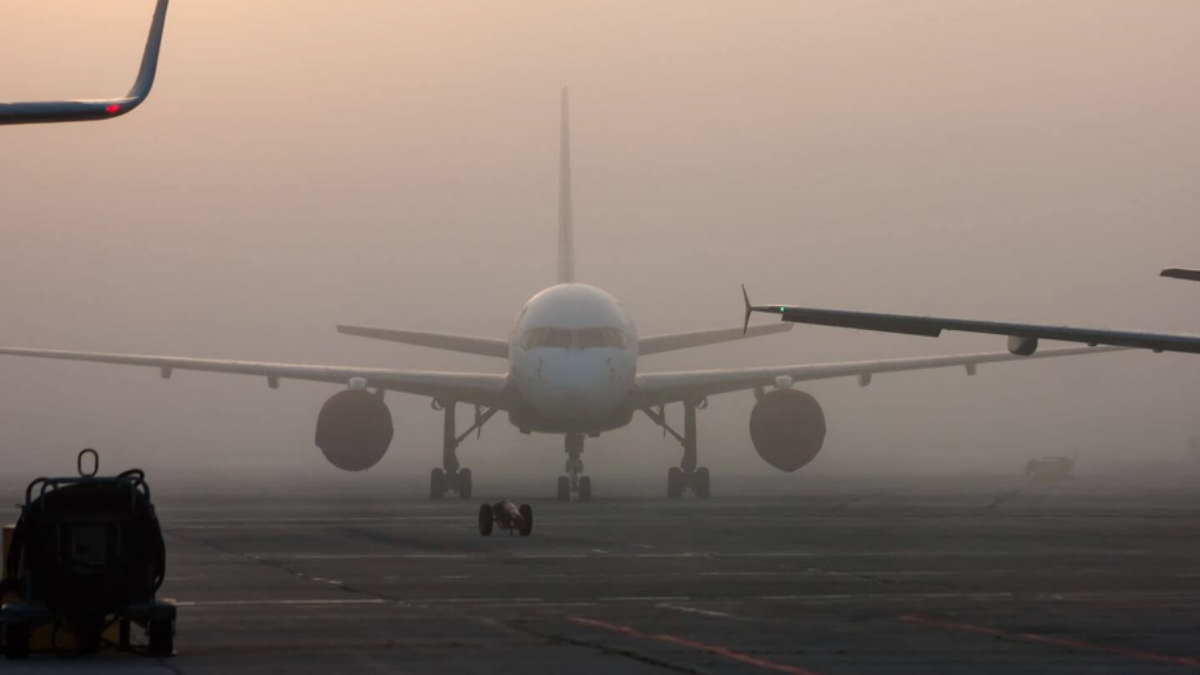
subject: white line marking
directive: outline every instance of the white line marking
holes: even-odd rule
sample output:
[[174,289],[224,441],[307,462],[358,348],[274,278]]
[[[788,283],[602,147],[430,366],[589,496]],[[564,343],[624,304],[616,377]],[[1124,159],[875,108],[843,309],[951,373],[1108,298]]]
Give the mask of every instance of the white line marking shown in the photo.
[[623,602],[632,601],[636,602],[643,601],[661,602],[680,601],[686,601],[690,600],[689,596],[613,596],[597,598],[601,601],[608,601]]
[[716,611],[665,603],[659,603],[657,607],[707,616],[731,619],[736,620],[742,620],[742,618],[728,613]]
[[378,605],[387,604],[387,600],[380,598],[360,598],[358,599],[290,599],[272,600],[268,599],[258,600],[223,600],[201,601],[175,601],[174,605],[182,607],[229,606],[280,606],[329,605]]

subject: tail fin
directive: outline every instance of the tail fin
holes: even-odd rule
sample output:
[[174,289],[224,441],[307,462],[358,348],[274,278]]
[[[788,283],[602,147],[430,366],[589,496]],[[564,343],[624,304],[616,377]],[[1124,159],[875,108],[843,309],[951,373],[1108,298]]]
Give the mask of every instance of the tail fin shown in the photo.
[[574,258],[574,244],[572,214],[570,143],[568,89],[564,87],[561,93],[560,169],[559,174],[558,219],[558,283],[571,283],[575,281]]

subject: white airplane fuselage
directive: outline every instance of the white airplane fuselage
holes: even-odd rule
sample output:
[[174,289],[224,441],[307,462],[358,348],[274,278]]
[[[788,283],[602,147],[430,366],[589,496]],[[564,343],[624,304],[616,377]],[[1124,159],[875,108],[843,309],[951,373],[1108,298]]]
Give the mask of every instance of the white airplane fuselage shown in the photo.
[[581,283],[567,283],[550,287],[533,296],[524,306],[510,335],[509,354],[509,378],[523,405],[510,412],[510,421],[524,432],[577,433],[594,434],[628,424],[633,411],[629,401],[635,386],[638,352],[638,337],[636,327],[616,298],[599,288]]

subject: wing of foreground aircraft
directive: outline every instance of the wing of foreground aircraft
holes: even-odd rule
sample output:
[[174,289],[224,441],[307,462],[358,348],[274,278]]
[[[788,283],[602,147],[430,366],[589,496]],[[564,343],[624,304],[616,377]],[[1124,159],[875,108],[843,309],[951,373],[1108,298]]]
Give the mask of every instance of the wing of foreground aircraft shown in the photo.
[[153,85],[167,8],[169,0],[158,0],[147,39],[139,71],[133,86],[124,97],[103,99],[0,103],[0,125],[15,124],[80,121],[108,119],[128,113],[144,101]]
[[752,305],[746,298],[746,320],[752,312],[779,314],[782,321],[933,337],[937,337],[944,330],[1003,335],[1008,336],[1008,349],[1012,354],[1028,356],[1037,350],[1039,339],[1046,339],[1085,343],[1089,345],[1107,345],[1131,348],[1144,348],[1158,352],[1167,351],[1193,353],[1200,353],[1200,335],[1169,334],[991,321],[815,308],[773,304],[767,305]]

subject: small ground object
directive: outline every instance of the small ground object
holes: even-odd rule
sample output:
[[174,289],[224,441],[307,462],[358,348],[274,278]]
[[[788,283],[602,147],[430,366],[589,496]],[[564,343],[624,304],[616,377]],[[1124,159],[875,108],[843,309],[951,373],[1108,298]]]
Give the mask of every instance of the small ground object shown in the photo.
[[[143,470],[131,469],[114,476],[98,476],[99,456],[93,449],[84,449],[77,458],[79,477],[38,478],[30,482],[6,558],[0,589],[0,635],[6,658],[25,658],[33,650],[93,652],[107,645],[131,651],[131,624],[144,628],[148,642],[145,651],[154,657],[172,655],[177,607],[154,598],[165,576],[165,545]],[[90,473],[83,467],[89,456],[92,462]]]
[[1032,459],[1027,462],[1025,469],[1025,475],[1032,479],[1050,481],[1066,479],[1072,474],[1076,458],[1063,456],[1052,456]]
[[532,510],[529,504],[523,504],[519,506],[508,500],[502,500],[493,504],[485,503],[480,506],[479,513],[479,528],[481,536],[491,536],[494,526],[509,530],[510,535],[515,532],[523,536],[529,536],[532,530],[533,522]]

